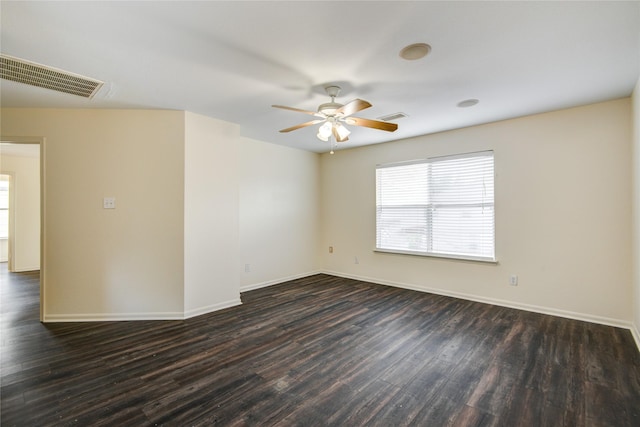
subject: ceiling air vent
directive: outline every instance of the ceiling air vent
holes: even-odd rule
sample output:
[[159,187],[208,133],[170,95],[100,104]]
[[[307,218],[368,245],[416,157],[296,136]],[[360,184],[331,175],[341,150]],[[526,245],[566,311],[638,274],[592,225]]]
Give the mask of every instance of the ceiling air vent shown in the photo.
[[395,113],[380,117],[377,119],[384,121],[392,121],[407,117],[408,116],[404,113],[400,112],[396,113]]
[[92,98],[98,91],[104,83],[100,81],[50,67],[2,54],[0,54],[0,78],[39,87],[88,98]]

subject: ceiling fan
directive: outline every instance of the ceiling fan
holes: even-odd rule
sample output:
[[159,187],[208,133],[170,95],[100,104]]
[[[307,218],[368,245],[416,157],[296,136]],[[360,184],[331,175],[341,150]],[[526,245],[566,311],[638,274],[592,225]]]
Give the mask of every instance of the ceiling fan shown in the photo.
[[345,104],[336,103],[335,99],[342,88],[333,85],[325,87],[325,90],[331,98],[331,102],[321,104],[318,108],[316,112],[290,107],[278,105],[272,105],[272,107],[284,109],[303,113],[319,117],[318,119],[280,130],[280,132],[288,132],[317,124],[324,123],[319,127],[317,137],[323,141],[328,141],[332,135],[336,142],[340,142],[347,141],[350,132],[343,124],[366,127],[376,129],[392,132],[398,128],[397,124],[375,120],[354,117],[351,115],[372,106],[369,102],[359,99],[355,99]]

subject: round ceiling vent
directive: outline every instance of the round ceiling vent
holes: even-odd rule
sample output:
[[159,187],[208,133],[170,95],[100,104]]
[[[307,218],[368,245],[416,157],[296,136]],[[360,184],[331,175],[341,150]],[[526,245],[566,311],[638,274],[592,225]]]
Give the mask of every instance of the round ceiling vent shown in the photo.
[[425,43],[417,43],[406,46],[402,49],[399,54],[401,58],[408,60],[415,60],[420,59],[424,57],[429,54],[431,50],[431,46]]
[[478,104],[480,100],[476,99],[468,99],[458,103],[457,106],[461,108],[466,108],[474,106]]

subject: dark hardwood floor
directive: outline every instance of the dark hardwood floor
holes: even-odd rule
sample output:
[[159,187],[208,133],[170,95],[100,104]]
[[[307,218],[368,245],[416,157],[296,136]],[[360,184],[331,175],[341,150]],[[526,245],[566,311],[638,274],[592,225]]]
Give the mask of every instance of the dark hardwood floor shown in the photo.
[[631,334],[626,330],[323,275],[296,280],[242,294],[243,305],[184,321],[157,321],[42,324],[38,321],[38,274],[8,274],[5,265],[1,271],[1,422],[3,426],[110,425],[339,426],[640,426],[640,357]]

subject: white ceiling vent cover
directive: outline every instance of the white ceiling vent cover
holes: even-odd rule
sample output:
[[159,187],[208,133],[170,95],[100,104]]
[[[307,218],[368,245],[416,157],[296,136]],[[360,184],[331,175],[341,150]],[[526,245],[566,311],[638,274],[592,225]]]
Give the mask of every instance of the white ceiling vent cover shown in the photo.
[[400,112],[396,113],[395,113],[384,116],[377,118],[380,120],[386,121],[390,121],[397,120],[403,118],[408,117],[408,115],[404,113]]
[[0,78],[39,87],[88,98],[92,98],[104,84],[100,81],[65,71],[42,65],[6,55],[0,53]]

